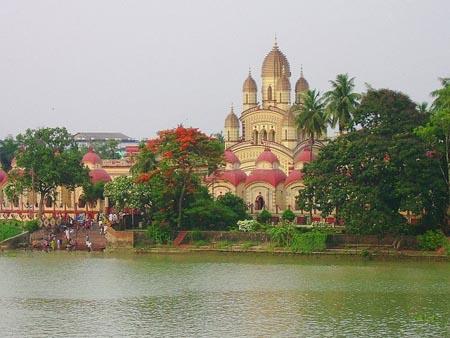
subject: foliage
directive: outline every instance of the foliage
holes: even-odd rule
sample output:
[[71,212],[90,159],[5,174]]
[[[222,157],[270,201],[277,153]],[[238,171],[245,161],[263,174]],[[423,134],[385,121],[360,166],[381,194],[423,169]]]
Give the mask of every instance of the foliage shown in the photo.
[[0,221],[0,241],[10,238],[17,235],[21,233],[22,231],[20,224],[20,222],[13,220],[7,220],[3,221]]
[[360,98],[360,94],[353,92],[354,86],[354,78],[349,79],[348,74],[338,74],[335,81],[330,81],[332,89],[324,94],[326,105],[326,114],[331,120],[332,127],[338,125],[340,134],[350,129],[353,124],[353,113],[358,105],[358,101]]
[[[118,146],[119,145],[119,141],[115,140],[109,140],[105,141],[94,141],[89,144],[102,159],[120,159],[121,157]],[[86,153],[88,151],[88,147],[83,146],[85,147],[80,147],[80,150],[82,154]]]
[[311,139],[311,143],[313,144],[315,139],[320,137],[326,133],[327,123],[327,119],[324,112],[325,106],[324,100],[320,96],[320,92],[313,90],[309,90],[302,94],[302,98],[303,104],[299,106],[299,110],[297,115],[297,119],[296,121],[299,128],[301,130]]
[[29,129],[23,134],[17,135],[17,140],[20,145],[20,149],[17,153],[16,159],[18,168],[11,171],[9,175],[9,186],[12,187],[6,191],[12,199],[11,193],[19,194],[25,191],[35,191],[40,194],[39,207],[39,217],[42,213],[45,199],[49,196],[55,195],[57,187],[62,186],[71,189],[81,185],[89,179],[87,171],[81,163],[81,155],[72,137],[65,128],[43,128],[34,130]]
[[290,246],[292,239],[297,232],[297,230],[290,224],[285,224],[281,226],[272,227],[268,229],[267,228],[267,232],[271,241],[272,242],[278,246]]
[[14,138],[10,137],[0,140],[0,168],[3,168],[3,170],[8,171],[11,169],[11,163],[14,157],[16,152],[18,149],[18,143]]
[[446,247],[448,244],[448,240],[444,233],[442,231],[438,230],[428,230],[422,235],[417,236],[417,237],[419,244],[420,249],[425,250],[433,251],[437,249],[442,247]]
[[282,220],[292,222],[295,220],[295,215],[293,211],[289,209],[286,209],[282,214]]
[[218,197],[217,200],[218,204],[230,209],[235,213],[237,218],[234,222],[235,224],[237,220],[242,219],[246,219],[250,218],[250,216],[247,212],[247,208],[245,203],[243,199],[229,192],[225,194]]
[[272,219],[272,215],[270,212],[265,209],[258,214],[257,219],[258,222],[264,224],[270,224]]
[[207,240],[197,240],[195,241],[194,241],[193,245],[196,247],[206,246],[210,244]]
[[240,231],[247,232],[255,231],[259,229],[260,225],[257,220],[251,219],[247,219],[245,220],[241,220],[237,222],[238,228]]
[[156,158],[155,153],[148,148],[144,142],[139,145],[139,152],[136,156],[136,160],[135,164],[131,167],[131,172],[133,175],[137,175],[150,172],[154,170],[156,166]]
[[205,239],[203,234],[201,230],[197,229],[193,229],[189,234],[189,238],[190,240],[195,242],[198,241],[203,240]]
[[247,242],[244,242],[240,245],[241,249],[246,250],[250,249],[250,248],[258,245],[258,243],[250,241],[245,241]]
[[[157,138],[149,140],[146,145],[147,150],[152,153],[158,160],[153,170],[141,172],[138,178],[138,182],[143,183],[150,181],[158,186],[154,206],[154,213],[167,220],[171,227],[181,228],[183,220],[189,219],[184,214],[185,208],[188,204],[191,195],[200,188],[201,175],[212,173],[222,161],[223,147],[217,139],[209,137],[197,129],[180,126],[175,129],[160,131]],[[140,163],[142,159],[138,158],[137,167],[146,168]]]
[[104,191],[105,183],[103,182],[92,183],[88,180],[83,186],[83,194],[87,202],[94,202],[98,200],[99,199],[104,199]]
[[233,245],[232,244],[230,241],[224,240],[222,241],[218,241],[215,246],[219,249],[224,249],[228,248]]
[[172,238],[171,230],[170,229],[167,224],[154,222],[155,223],[150,224],[147,229],[147,237],[153,241],[157,244],[166,244],[170,242]]
[[338,137],[321,149],[318,159],[304,167],[306,188],[301,191],[297,200],[299,207],[304,210],[319,209],[324,217],[335,211],[337,219],[343,219],[348,232],[364,234],[383,234],[387,232],[404,232],[406,221],[401,212],[409,211],[422,216],[424,226],[435,227],[442,222],[447,195],[439,178],[439,169],[434,158],[426,156],[426,144],[413,134],[413,129],[423,122],[424,116],[416,111],[416,106],[406,95],[388,90],[375,90],[371,89],[363,97],[360,105],[355,112],[355,123],[360,124],[363,128]]
[[308,232],[302,233],[295,233],[292,238],[290,245],[290,249],[294,252],[307,253],[324,251],[326,248],[326,241],[328,236],[326,232],[318,230],[313,230]]
[[24,230],[29,232],[31,233],[39,229],[39,222],[36,218],[36,220],[32,220],[24,222],[23,227]]

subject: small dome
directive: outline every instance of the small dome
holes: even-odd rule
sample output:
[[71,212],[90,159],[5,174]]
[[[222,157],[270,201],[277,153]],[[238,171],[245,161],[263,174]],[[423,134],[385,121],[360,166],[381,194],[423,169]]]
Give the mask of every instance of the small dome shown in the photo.
[[2,169],[0,167],[0,187],[4,185],[5,184],[7,180],[7,176],[6,172]]
[[262,69],[262,77],[281,77],[284,73],[287,78],[291,76],[289,63],[286,57],[278,48],[277,44],[275,43],[273,48],[266,56],[263,62]]
[[246,181],[246,185],[248,185],[254,182],[264,182],[276,187],[286,179],[286,175],[285,174],[282,170],[278,169],[254,169],[251,173],[247,178]]
[[279,161],[277,157],[274,153],[272,153],[270,149],[266,148],[258,157],[256,161],[256,163],[263,162],[268,162],[272,164],[275,163],[279,163]]
[[207,180],[208,182],[219,181],[224,181],[228,182],[234,186],[236,187],[237,186],[242,183],[246,181],[247,177],[247,176],[243,170],[239,169],[234,169],[232,170],[227,170],[221,171],[212,176],[208,177]]
[[243,85],[243,92],[257,92],[257,86],[255,81],[252,77],[250,72],[249,72],[248,76],[244,82]]
[[290,91],[291,89],[290,81],[289,80],[286,76],[282,76],[277,82],[276,85],[275,90],[280,91]]
[[289,111],[283,120],[283,127],[296,127],[296,121],[295,116],[293,112],[294,111]]
[[240,126],[238,117],[234,113],[232,108],[231,112],[228,114],[225,120],[225,127],[230,127],[239,128],[239,126]]
[[297,81],[295,87],[295,91],[296,93],[300,93],[305,92],[309,90],[309,85],[307,81],[303,76],[303,73],[301,73],[301,75],[299,79]]
[[236,155],[230,150],[226,150],[224,153],[225,163],[237,164],[235,163],[240,164],[240,161]]
[[303,178],[304,174],[299,170],[296,169],[292,171],[290,173],[285,181],[285,187],[286,187],[293,183],[298,182],[303,180]]
[[294,163],[303,162],[309,162],[311,161],[311,157],[312,155],[312,160],[315,160],[316,157],[313,152],[311,156],[311,151],[309,147],[306,147],[303,149],[295,156]]
[[94,169],[89,172],[90,179],[92,183],[104,182],[104,183],[112,181],[110,176],[104,169],[98,168],[96,169]]
[[84,155],[82,159],[82,163],[84,164],[101,165],[102,163],[102,161],[99,155],[95,153],[91,146],[90,148],[89,146],[88,152]]

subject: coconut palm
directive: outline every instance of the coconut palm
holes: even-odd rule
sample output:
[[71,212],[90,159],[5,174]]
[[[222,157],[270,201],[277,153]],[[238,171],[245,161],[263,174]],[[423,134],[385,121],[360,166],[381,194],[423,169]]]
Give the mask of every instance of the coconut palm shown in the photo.
[[327,128],[328,120],[325,114],[325,104],[322,97],[320,96],[320,92],[315,90],[309,90],[302,95],[303,103],[298,108],[296,122],[299,129],[310,138],[311,146],[315,143],[315,140],[325,134]]
[[418,103],[417,106],[417,111],[420,113],[425,115],[429,113],[429,109],[428,104],[427,102],[421,102],[423,103]]
[[349,78],[347,74],[338,74],[335,80],[330,81],[332,89],[324,94],[326,105],[326,115],[330,118],[332,127],[338,126],[340,135],[352,127],[353,113],[359,102],[360,94],[354,92],[354,78]]

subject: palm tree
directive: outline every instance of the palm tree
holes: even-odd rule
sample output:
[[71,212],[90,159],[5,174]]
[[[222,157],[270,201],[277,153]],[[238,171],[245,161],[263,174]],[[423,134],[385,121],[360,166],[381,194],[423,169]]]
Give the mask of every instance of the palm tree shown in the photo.
[[423,103],[418,103],[416,107],[418,112],[422,114],[427,115],[429,113],[429,109],[428,104],[427,102],[421,102]]
[[353,92],[354,86],[354,78],[349,78],[347,74],[338,74],[335,80],[330,81],[332,89],[324,94],[325,101],[327,106],[326,111],[327,116],[331,119],[332,128],[338,125],[340,136],[345,131],[350,129],[352,125],[353,113],[359,102],[360,94]]
[[[300,130],[310,138],[310,161],[312,161],[313,147],[316,138],[318,138],[325,134],[327,129],[328,121],[325,115],[325,104],[322,97],[320,97],[320,92],[315,90],[309,90],[302,94],[302,103],[299,108],[296,120],[297,125]],[[309,209],[310,216],[310,220],[312,223],[312,197],[309,200],[310,211]]]
[[327,117],[325,115],[325,104],[322,97],[320,97],[320,92],[315,90],[309,90],[303,94],[302,99],[303,99],[302,103],[299,107],[296,120],[299,129],[310,138],[311,146],[315,143],[315,139],[320,137],[326,133],[328,121]]

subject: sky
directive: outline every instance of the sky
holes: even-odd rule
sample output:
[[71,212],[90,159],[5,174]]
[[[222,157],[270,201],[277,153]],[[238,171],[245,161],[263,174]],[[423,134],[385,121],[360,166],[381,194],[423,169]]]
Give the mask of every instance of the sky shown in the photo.
[[369,1],[357,0],[302,1],[222,0],[187,1],[113,0],[0,0],[0,138],[20,133],[29,128],[64,126],[71,132],[88,131],[122,132],[138,139],[156,136],[156,131],[176,127],[179,123],[199,128],[208,134],[221,131],[232,102],[237,113],[241,112],[242,86],[250,66],[260,91],[261,83],[260,73],[264,56],[271,50],[276,34],[279,47],[290,61],[292,88],[300,74],[301,64],[311,88],[317,88],[322,92],[329,89],[329,81],[341,72],[356,77],[357,91],[365,91],[366,83],[376,88],[388,88],[405,92],[416,102],[431,101],[430,92],[439,87],[438,77],[450,77],[450,1],[426,0]]

